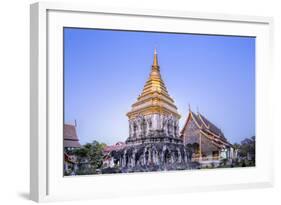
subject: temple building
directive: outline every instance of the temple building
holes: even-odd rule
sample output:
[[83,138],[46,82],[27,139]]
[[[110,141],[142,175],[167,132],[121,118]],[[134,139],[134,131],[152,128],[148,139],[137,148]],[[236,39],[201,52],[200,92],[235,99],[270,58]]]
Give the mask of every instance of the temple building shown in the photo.
[[72,149],[81,147],[81,145],[80,145],[76,130],[76,122],[75,125],[68,124],[64,124],[63,131],[63,136],[64,140],[63,145],[64,143],[64,149],[66,150],[70,150]]
[[179,123],[180,115],[178,112],[174,101],[168,92],[160,73],[160,67],[158,63],[158,57],[155,49],[154,54],[153,62],[148,79],[145,84],[143,90],[127,114],[129,125],[129,136],[126,141],[126,147],[123,149],[113,154],[114,162],[121,166],[124,172],[128,171],[149,171],[164,170],[189,169],[191,156],[184,146],[183,141],[180,137],[179,132]]
[[75,120],[75,125],[69,124],[64,124],[63,131],[63,136],[64,142],[63,140],[64,152],[64,173],[67,175],[73,175],[75,174],[75,170],[77,170],[77,159],[75,155],[74,155],[72,151],[77,148],[80,148],[81,146],[79,142],[79,141],[76,130],[76,122]]
[[213,163],[214,165],[219,164],[221,160],[226,159],[230,161],[236,157],[236,152],[234,149],[232,144],[228,142],[222,131],[212,123],[205,117],[199,112],[195,113],[189,108],[189,112],[187,118],[187,119],[181,132],[181,137],[183,140],[184,145],[191,147],[193,151],[192,160],[197,161],[201,163],[201,165]]

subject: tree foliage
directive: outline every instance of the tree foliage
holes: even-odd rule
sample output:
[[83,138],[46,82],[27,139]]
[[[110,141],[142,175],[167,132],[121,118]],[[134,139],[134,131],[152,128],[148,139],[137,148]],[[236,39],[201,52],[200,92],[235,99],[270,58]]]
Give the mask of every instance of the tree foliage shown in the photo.
[[107,144],[96,142],[98,141],[93,141],[92,143],[88,143],[83,146],[80,148],[75,150],[74,154],[77,156],[79,167],[78,173],[83,174],[90,174],[95,173],[96,169],[102,168],[101,167],[103,163],[103,150],[106,145]]
[[254,137],[244,139],[241,143],[239,147],[239,152],[238,152],[241,157],[245,157],[249,158],[250,155],[251,157],[251,158],[255,156],[255,136],[252,136]]
[[255,136],[250,137],[252,138],[246,138],[243,140],[242,140],[240,144],[234,144],[235,149],[237,149],[238,153],[239,165],[240,163],[242,167],[249,166],[255,166],[255,145],[256,143]]

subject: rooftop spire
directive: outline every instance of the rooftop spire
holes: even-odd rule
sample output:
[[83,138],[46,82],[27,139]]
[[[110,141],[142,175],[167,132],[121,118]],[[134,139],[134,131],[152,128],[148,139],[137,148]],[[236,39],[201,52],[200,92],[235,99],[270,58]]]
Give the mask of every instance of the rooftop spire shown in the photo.
[[154,56],[153,63],[153,67],[159,68],[157,67],[159,67],[158,62],[157,51],[155,47],[154,52]]
[[157,53],[156,49],[154,49],[154,57],[151,71],[150,72],[149,77],[145,84],[143,89],[141,95],[138,96],[137,101],[132,105],[132,109],[127,115],[130,119],[141,113],[145,115],[153,113],[163,113],[168,114],[166,115],[172,114],[178,118],[180,118],[180,116],[177,111],[177,108],[175,104],[173,99],[169,96],[167,89],[163,80],[161,77],[159,66],[158,64]]

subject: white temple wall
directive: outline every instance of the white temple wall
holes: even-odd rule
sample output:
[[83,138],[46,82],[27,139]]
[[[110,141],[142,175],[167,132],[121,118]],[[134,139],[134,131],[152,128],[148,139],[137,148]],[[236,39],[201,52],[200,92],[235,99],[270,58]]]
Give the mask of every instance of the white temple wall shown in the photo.
[[158,123],[159,119],[159,115],[157,114],[153,114],[150,116],[152,120],[152,130],[156,130],[159,129],[159,121]]
[[175,137],[179,137],[179,131],[178,120],[175,116],[171,115],[167,116],[168,115],[156,114],[153,114],[144,116],[141,115],[136,117],[136,118],[129,120],[129,136],[132,138],[139,138],[142,136],[147,136],[151,131],[162,130],[163,130],[166,135]]

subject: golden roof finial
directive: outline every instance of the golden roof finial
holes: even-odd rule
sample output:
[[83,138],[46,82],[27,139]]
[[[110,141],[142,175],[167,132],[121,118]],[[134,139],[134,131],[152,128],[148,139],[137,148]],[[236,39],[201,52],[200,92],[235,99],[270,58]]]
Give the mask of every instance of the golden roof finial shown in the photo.
[[155,47],[154,52],[154,56],[153,63],[153,67],[159,67],[158,62],[157,51]]

